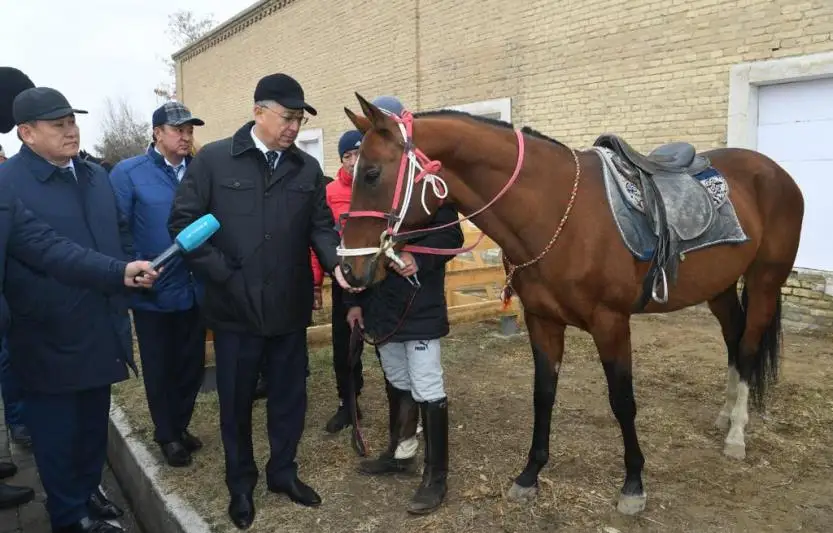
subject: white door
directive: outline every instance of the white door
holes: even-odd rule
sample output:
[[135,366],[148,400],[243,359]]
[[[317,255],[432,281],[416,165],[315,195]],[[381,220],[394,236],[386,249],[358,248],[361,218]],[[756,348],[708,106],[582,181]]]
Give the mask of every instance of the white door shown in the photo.
[[316,159],[323,170],[325,168],[324,164],[323,143],[323,130],[319,128],[300,131],[296,140],[296,145],[302,150]]
[[773,159],[787,170],[797,182],[804,196],[805,208],[801,238],[795,267],[833,271],[833,246],[830,239],[830,228],[833,221],[833,77],[815,80],[786,83],[759,87],[758,96],[758,116],[757,149]]

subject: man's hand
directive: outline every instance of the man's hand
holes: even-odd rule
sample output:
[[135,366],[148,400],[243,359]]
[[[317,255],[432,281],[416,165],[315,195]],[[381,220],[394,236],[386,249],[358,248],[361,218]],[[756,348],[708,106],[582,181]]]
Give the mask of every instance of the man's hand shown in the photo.
[[127,264],[124,274],[124,282],[125,286],[133,288],[150,288],[158,277],[162,269],[158,272],[152,269],[150,261],[134,261]]
[[405,265],[403,269],[392,260],[389,265],[396,273],[406,278],[415,275],[418,271],[418,267],[415,258],[411,253],[405,251],[398,254],[400,258]]
[[361,307],[356,306],[349,309],[347,315],[347,321],[351,328],[357,323],[362,330],[364,329],[363,315]]
[[320,286],[314,286],[313,289],[314,300],[313,301],[313,310],[319,310],[323,308],[323,304],[322,287]]
[[352,293],[356,293],[361,292],[365,288],[355,288],[350,285],[345,279],[341,269],[340,265],[337,265],[333,271],[333,275],[336,280],[341,288],[347,291]]

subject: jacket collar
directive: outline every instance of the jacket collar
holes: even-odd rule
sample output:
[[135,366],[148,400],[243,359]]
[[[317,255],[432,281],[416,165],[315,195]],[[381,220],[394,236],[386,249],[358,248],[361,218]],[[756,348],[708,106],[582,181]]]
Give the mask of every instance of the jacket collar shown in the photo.
[[[155,148],[155,143],[151,142],[147,150],[147,154],[156,165],[164,169],[168,166],[168,164],[165,159]],[[190,165],[193,156],[187,155],[183,160],[186,166]]]
[[353,176],[346,171],[342,166],[338,171],[336,179],[343,185],[349,188],[352,187]]
[[[251,130],[255,123],[254,121],[249,121],[236,131],[232,137],[231,150],[232,157],[237,157],[246,152],[253,151],[260,154],[260,150],[256,146],[251,135]],[[282,152],[281,158],[288,156],[295,158],[299,162],[304,161],[300,154],[300,149],[294,144]]]
[[[22,145],[19,151],[20,156],[34,176],[41,182],[45,182],[58,172],[59,168],[48,161],[36,153],[26,145]],[[86,163],[76,156],[72,158],[72,161],[76,176],[80,180],[85,176],[90,183],[94,183],[93,174]]]

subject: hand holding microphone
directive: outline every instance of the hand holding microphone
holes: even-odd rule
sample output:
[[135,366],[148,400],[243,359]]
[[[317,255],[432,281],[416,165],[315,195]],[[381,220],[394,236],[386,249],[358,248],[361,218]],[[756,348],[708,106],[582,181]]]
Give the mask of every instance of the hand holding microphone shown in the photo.
[[[219,221],[211,214],[206,214],[190,224],[179,233],[175,239],[173,244],[164,251],[148,265],[152,271],[159,271],[163,266],[171,261],[177,254],[190,252],[202,245],[219,230],[220,226]],[[137,276],[133,278],[137,284],[141,284]]]

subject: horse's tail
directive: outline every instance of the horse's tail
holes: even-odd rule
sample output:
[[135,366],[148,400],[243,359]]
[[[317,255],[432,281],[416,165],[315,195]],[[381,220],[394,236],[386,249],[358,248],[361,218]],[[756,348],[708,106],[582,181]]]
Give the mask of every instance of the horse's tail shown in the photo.
[[[780,289],[776,294],[776,304],[774,313],[760,340],[758,349],[751,363],[752,371],[749,384],[750,399],[753,407],[760,412],[764,411],[768,394],[770,388],[777,383],[782,345],[782,327],[781,323],[782,307],[782,297]],[[741,295],[741,304],[745,318],[748,311],[748,295],[745,283]]]

